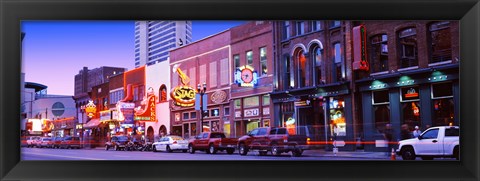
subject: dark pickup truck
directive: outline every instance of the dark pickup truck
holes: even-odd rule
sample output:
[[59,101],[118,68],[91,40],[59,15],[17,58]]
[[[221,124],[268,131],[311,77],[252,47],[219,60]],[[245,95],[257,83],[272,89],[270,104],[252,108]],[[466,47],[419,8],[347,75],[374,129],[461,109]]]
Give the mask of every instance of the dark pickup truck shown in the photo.
[[237,138],[226,138],[224,133],[220,132],[203,132],[205,133],[201,133],[193,139],[189,141],[188,149],[191,154],[195,153],[196,150],[205,150],[207,154],[214,154],[218,151],[224,151],[226,150],[228,154],[233,154],[235,150],[237,142]]
[[253,130],[246,135],[239,138],[238,143],[239,155],[245,155],[251,150],[258,150],[260,155],[266,155],[269,151],[276,156],[282,153],[286,153],[290,152],[292,156],[297,157],[302,155],[304,149],[305,150],[310,148],[307,145],[307,136],[303,135],[290,135],[287,130],[287,128],[277,128],[263,127],[261,128],[257,128]]

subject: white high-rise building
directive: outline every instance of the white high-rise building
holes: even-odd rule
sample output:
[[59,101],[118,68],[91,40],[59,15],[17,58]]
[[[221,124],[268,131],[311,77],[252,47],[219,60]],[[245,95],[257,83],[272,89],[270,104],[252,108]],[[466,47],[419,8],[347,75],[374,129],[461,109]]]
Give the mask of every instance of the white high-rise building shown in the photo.
[[192,21],[135,21],[135,68],[145,65],[150,65],[167,60],[169,56],[169,51],[173,48],[181,46],[190,43],[192,40]]

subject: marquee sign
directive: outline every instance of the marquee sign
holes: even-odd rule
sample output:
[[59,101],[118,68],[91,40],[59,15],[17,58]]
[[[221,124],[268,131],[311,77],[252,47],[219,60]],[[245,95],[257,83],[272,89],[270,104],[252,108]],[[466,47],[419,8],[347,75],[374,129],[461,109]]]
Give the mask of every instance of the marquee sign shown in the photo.
[[187,107],[194,106],[195,102],[195,97],[196,91],[194,88],[187,86],[183,85],[185,86],[179,86],[174,88],[171,93],[171,96],[174,101],[174,104],[178,106],[185,107]]
[[365,27],[362,25],[358,26],[353,28],[353,44],[354,56],[353,69],[356,70],[361,70],[368,71],[369,67],[367,57],[366,32]]
[[85,106],[85,111],[88,117],[90,118],[94,117],[94,116],[96,112],[96,106],[91,99],[90,101],[89,99],[89,103],[86,105]]
[[226,100],[227,95],[225,91],[218,91],[214,92],[211,96],[212,103],[213,102],[218,104],[221,103]]
[[190,83],[190,78],[179,68],[180,64],[177,64],[173,66],[173,73],[178,73],[179,78],[180,78],[183,85],[180,85],[172,89],[171,94],[172,99],[174,100],[174,104],[181,107],[190,107],[195,105],[195,96],[196,92],[195,88],[188,86],[189,81]]
[[250,65],[246,65],[238,68],[237,69],[235,73],[235,83],[236,83],[241,87],[251,87],[255,86],[258,82],[258,75],[256,71],[254,71],[253,67],[249,66]]
[[137,121],[141,121],[156,122],[156,99],[155,95],[152,95],[152,94],[148,96],[148,102],[144,110],[137,110],[134,115],[134,120]]

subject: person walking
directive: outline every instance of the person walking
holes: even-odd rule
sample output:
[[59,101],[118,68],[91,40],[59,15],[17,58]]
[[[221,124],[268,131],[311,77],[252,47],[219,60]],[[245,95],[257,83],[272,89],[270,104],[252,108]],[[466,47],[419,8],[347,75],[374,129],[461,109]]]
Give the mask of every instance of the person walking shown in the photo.
[[407,124],[403,124],[401,127],[401,140],[409,139],[412,138],[412,137]]
[[419,131],[419,126],[415,126],[415,128],[412,134],[413,134],[413,137],[416,138],[419,136],[420,136],[421,132],[422,133],[420,129]]
[[385,129],[383,134],[384,134],[385,139],[387,142],[387,150],[386,155],[389,156],[390,156],[391,151],[393,148],[395,144],[393,141],[393,130],[391,126],[391,124],[386,124]]

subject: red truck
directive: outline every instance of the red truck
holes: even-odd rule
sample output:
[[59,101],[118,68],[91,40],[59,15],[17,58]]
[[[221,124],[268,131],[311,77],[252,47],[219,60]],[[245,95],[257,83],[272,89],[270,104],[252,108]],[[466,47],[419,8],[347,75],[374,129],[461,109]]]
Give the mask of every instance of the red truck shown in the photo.
[[214,154],[218,151],[227,151],[228,154],[233,154],[235,150],[236,146],[238,140],[235,138],[226,138],[225,134],[221,132],[203,132],[205,133],[201,133],[193,139],[189,141],[188,147],[189,153],[194,154],[196,150],[199,150],[206,151],[207,154]]
[[253,130],[246,135],[239,138],[238,143],[239,155],[247,155],[249,150],[258,150],[260,155],[266,155],[270,151],[273,155],[277,156],[284,152],[286,153],[290,152],[292,156],[296,157],[301,156],[304,150],[309,149],[309,147],[307,144],[307,136],[303,135],[292,135],[288,133],[287,128],[277,128],[264,127],[260,128],[257,128]]

